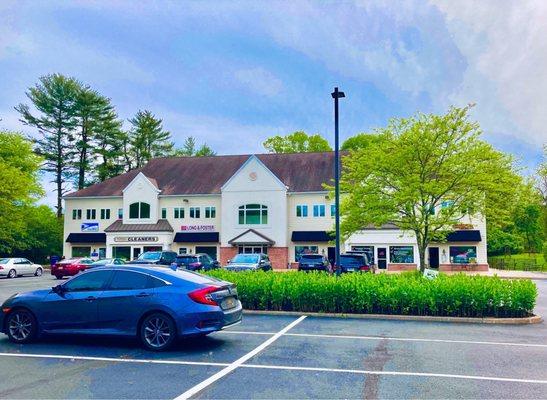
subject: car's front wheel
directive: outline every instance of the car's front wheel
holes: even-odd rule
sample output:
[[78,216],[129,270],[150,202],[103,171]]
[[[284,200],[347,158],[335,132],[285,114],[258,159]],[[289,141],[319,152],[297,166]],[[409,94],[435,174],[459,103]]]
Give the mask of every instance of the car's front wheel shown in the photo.
[[31,341],[35,338],[37,330],[37,323],[33,314],[27,310],[22,309],[13,311],[8,315],[6,323],[6,332],[10,341],[17,343],[26,343]]
[[146,317],[141,324],[140,333],[140,338],[145,347],[154,351],[162,351],[168,349],[174,342],[176,338],[176,327],[174,321],[168,315],[161,313],[155,313]]
[[38,276],[42,276],[43,271],[42,268],[37,268],[34,274],[34,275],[40,277]]

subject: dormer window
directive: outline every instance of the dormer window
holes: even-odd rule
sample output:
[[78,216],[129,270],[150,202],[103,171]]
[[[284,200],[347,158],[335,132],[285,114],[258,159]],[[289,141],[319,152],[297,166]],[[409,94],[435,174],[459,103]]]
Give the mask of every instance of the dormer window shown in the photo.
[[129,218],[132,219],[146,219],[150,218],[150,204],[143,202],[136,202],[131,204],[130,203],[129,212]]

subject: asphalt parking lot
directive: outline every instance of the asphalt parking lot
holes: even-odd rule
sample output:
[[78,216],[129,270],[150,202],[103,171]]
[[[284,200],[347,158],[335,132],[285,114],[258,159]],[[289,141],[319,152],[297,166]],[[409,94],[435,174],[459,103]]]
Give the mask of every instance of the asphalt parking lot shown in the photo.
[[[0,398],[216,398],[229,399],[252,398],[498,398],[547,398],[547,328],[545,323],[516,326],[442,323],[283,316],[246,315],[242,324],[200,340],[182,340],[173,350],[163,353],[146,352],[135,340],[61,337],[49,338],[24,346],[11,344],[5,335],[0,335]],[[58,283],[48,275],[38,278],[0,279],[0,298],[2,302],[13,293],[47,287]],[[547,312],[547,281],[536,281],[540,293],[536,313],[545,316]]]

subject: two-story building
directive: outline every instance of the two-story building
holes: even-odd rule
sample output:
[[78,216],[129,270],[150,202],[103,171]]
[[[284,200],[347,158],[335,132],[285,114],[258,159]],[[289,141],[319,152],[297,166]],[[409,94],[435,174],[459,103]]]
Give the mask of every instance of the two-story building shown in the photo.
[[[323,184],[332,183],[334,156],[332,152],[314,153],[239,155],[200,157],[177,157],[153,159],[145,166],[65,196],[64,257],[88,256],[96,252],[101,257],[137,258],[142,252],[164,249],[174,250],[178,253],[207,253],[224,264],[236,254],[260,252],[268,254],[275,268],[281,269],[295,264],[302,253],[309,252],[326,254],[331,260],[335,255],[329,232],[333,229],[334,207]],[[350,238],[345,244],[346,249],[367,250],[380,268],[393,269],[412,269],[418,266],[416,245],[412,236],[388,227],[381,229],[366,229]],[[468,257],[467,262],[486,265],[485,228],[479,224],[477,228],[457,231],[456,235],[468,234],[473,231],[475,236],[455,238],[475,252],[475,258]],[[438,246],[441,265],[457,264],[465,258],[457,255],[457,245],[443,244]]]

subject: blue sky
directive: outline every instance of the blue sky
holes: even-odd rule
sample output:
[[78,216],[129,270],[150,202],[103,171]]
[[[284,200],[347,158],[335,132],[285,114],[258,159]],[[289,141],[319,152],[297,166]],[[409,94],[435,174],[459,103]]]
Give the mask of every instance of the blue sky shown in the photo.
[[389,118],[410,116],[417,111],[442,113],[452,104],[460,106],[476,102],[472,116],[481,123],[486,139],[502,150],[512,152],[529,171],[540,162],[542,144],[547,142],[547,6],[545,2],[468,1],[342,1],[200,2],[46,1],[7,1],[0,5],[0,127],[34,133],[20,123],[14,105],[27,101],[24,93],[41,75],[58,72],[76,77],[111,98],[121,117],[127,120],[139,109],[149,109],[164,120],[164,125],[179,145],[190,134],[222,154],[263,152],[262,143],[268,136],[300,130],[322,134],[332,142],[332,89],[336,84],[347,94],[341,105],[341,134],[343,138],[387,124]]

